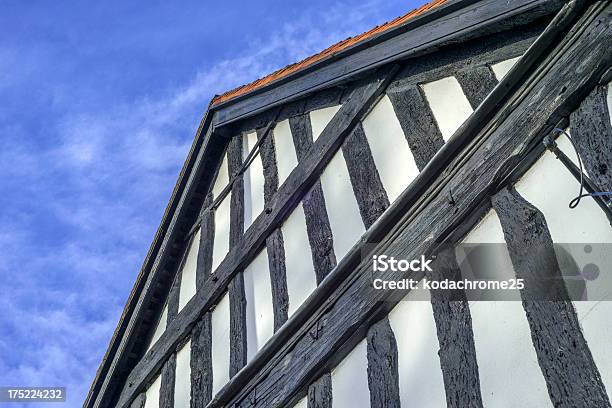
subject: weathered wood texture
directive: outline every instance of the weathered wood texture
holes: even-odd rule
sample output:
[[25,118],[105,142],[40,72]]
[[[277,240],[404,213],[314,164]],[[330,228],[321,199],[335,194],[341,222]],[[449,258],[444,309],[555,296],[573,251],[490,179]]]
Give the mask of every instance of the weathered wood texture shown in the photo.
[[[501,223],[511,260],[518,278],[525,279],[525,288],[521,292],[534,346],[542,372],[546,381],[552,405],[556,407],[610,407],[610,402],[598,370],[582,333],[578,319],[572,304],[563,293],[558,294],[555,298],[564,300],[533,299],[534,294],[529,292],[535,289],[541,292],[543,280],[556,292],[566,292],[550,235],[543,214],[511,188],[501,191],[492,197],[492,202]],[[555,283],[560,287],[554,289]]]
[[[469,304],[463,291],[431,290],[431,301],[440,350],[438,352],[444,382],[447,406],[451,408],[479,408],[483,406],[479,379],[479,375],[473,336],[472,325]],[[438,254],[432,265],[433,272],[429,273],[427,277],[431,280],[439,280],[448,279],[461,280],[461,274],[453,248],[447,248]]]
[[215,230],[214,219],[214,211],[209,208],[213,202],[213,196],[210,192],[206,197],[203,204],[201,212],[200,231],[200,242],[197,260],[196,275],[196,286],[197,290],[201,289],[212,272],[213,248]]
[[394,61],[406,58],[419,56],[436,50],[445,45],[456,43],[502,31],[537,20],[558,10],[564,3],[560,0],[521,0],[509,2],[502,2],[495,0],[477,1],[458,1],[439,7],[404,24],[394,33],[387,33],[371,38],[344,52],[334,54],[317,66],[317,69],[305,69],[293,80],[288,79],[249,94],[247,98],[239,98],[221,105],[213,120],[215,124],[219,125],[233,122],[244,117],[300,97],[307,93],[345,81],[350,77]]
[[455,76],[473,109],[476,109],[497,84],[497,80],[491,68],[486,65],[481,66],[471,67],[456,72]]
[[418,168],[422,170],[440,148],[444,145],[444,141],[428,104],[419,86],[415,85],[410,85],[403,88],[396,88],[392,90],[387,90],[387,94],[391,101],[396,114],[413,155]]
[[[236,374],[247,362],[247,333],[246,300],[243,271],[239,269],[230,282],[228,290],[230,306],[230,377]],[[236,178],[232,186],[230,216],[230,241],[229,245],[230,251],[242,241],[244,230],[244,181],[242,175],[238,175],[243,163],[243,153],[244,133],[232,139],[228,147],[228,162],[230,179]]]
[[[274,317],[274,331],[278,330],[288,319],[289,299],[287,285],[285,256],[283,236],[280,228],[276,228],[266,240],[266,244],[271,283]],[[258,138],[266,137],[260,146],[260,153],[262,161],[264,174],[264,201],[266,208],[270,205],[272,198],[278,189],[278,176],[276,152],[275,148],[274,139],[271,134],[266,135],[260,130],[258,130]]]
[[212,337],[211,312],[207,312],[197,324],[193,327],[191,338],[191,354],[190,358],[191,376],[191,408],[204,408],[212,398],[212,374]]
[[367,338],[368,382],[370,393],[370,407],[375,408],[400,408],[398,361],[398,352],[396,340],[388,319],[386,317],[374,324],[368,329]]
[[172,356],[167,360],[162,369],[161,374],[161,378],[159,398],[159,408],[174,408],[175,375],[176,365],[176,354],[172,354]]
[[131,408],[143,408],[145,407],[146,399],[146,393],[142,392],[144,393],[141,393],[135,398],[130,407]]
[[342,152],[348,169],[351,182],[356,199],[359,207],[360,213],[366,229],[370,227],[382,214],[389,206],[389,200],[381,181],[361,123],[358,123],[342,145]]
[[307,408],[332,408],[332,382],[330,373],[325,373],[308,387],[308,397]]
[[[316,276],[317,283],[320,283],[337,264],[333,246],[333,237],[325,203],[325,200],[320,180],[316,180],[310,190],[306,193],[302,199],[302,203],[304,211],[308,237],[311,249],[311,255]],[[313,148],[313,138],[310,117],[308,114],[302,114],[289,119],[290,127],[296,150],[297,157],[300,162],[307,160]]]
[[[471,146],[447,165],[444,172],[439,169],[425,169],[410,188],[390,208],[386,215],[369,230],[361,241],[382,242],[371,251],[408,259],[427,253],[438,246],[436,242],[449,234],[497,186],[497,182],[528,154],[529,146],[551,130],[552,126],[575,107],[609,66],[612,51],[606,45],[612,38],[609,26],[601,23],[606,15],[600,2],[590,8],[579,24],[580,30],[574,30],[555,42],[560,45],[550,51],[552,55],[527,75],[529,64],[513,74],[526,76],[518,90],[506,99],[502,109],[484,123],[480,122],[477,134],[465,131],[475,128],[475,123],[465,124],[456,134],[455,140]],[[213,407],[249,399],[257,383],[257,406],[264,407],[286,406],[294,402],[298,391],[304,388],[311,378],[327,370],[348,352],[365,334],[363,330],[375,316],[393,305],[387,302],[380,302],[388,296],[370,288],[370,261],[354,266],[361,256],[355,248],[324,283],[332,282],[337,273],[350,273],[339,286],[327,292],[327,285],[320,285],[321,302],[316,310],[307,307],[302,309],[304,315],[289,340],[282,339],[283,346],[275,356],[266,359],[266,366],[248,379],[237,380],[212,402]],[[524,61],[535,61],[538,54],[548,48],[560,29],[554,27]],[[572,7],[554,23],[560,26],[573,19]],[[450,202],[444,191],[453,190],[454,201]],[[575,70],[577,63],[583,69],[578,77]],[[470,121],[483,119],[475,114]],[[316,328],[317,336],[308,335]],[[510,75],[508,81],[519,79]],[[438,176],[433,181],[431,171]],[[381,280],[388,276],[381,273]],[[294,323],[293,317],[287,324]]]
[[[350,97],[330,122],[316,141],[308,159],[302,160],[274,196],[270,213],[265,213],[259,216],[238,245],[232,248],[230,252],[192,300],[186,305],[150,352],[142,358],[131,372],[128,381],[133,386],[125,388],[119,397],[118,406],[125,407],[130,403],[134,396],[152,376],[178,343],[186,336],[202,314],[218,301],[237,272],[243,268],[256,256],[268,235],[279,226],[304,193],[310,189],[319,176],[321,172],[351,130],[383,92],[396,68],[393,66],[382,70],[372,77],[363,79],[355,83],[350,90]],[[253,371],[257,364],[251,364]],[[259,355],[266,356],[265,350]]]
[[612,192],[612,136],[612,126],[610,122],[610,113],[608,109],[607,96],[608,87],[599,85],[591,93],[570,116],[570,131],[588,175],[602,191]]

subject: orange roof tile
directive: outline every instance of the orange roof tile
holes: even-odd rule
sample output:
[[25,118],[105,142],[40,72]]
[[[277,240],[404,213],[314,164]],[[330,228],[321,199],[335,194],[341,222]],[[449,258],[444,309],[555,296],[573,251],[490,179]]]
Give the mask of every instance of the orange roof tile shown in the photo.
[[447,2],[449,0],[433,0],[433,1],[411,11],[404,15],[384,24],[377,26],[366,32],[354,37],[350,37],[331,46],[319,53],[311,56],[299,62],[293,63],[251,83],[239,87],[214,97],[211,104],[213,106],[223,103],[274,82],[282,78],[306,68],[323,59],[339,52],[347,48],[386,31],[390,29],[401,25],[413,18]]

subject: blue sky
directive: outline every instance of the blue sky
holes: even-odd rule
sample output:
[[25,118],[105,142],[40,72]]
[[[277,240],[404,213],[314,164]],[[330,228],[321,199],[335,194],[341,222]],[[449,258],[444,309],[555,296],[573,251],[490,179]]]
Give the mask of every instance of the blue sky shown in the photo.
[[108,344],[137,273],[147,251],[209,98],[316,52],[337,41],[407,12],[423,1],[376,0],[327,2],[322,0],[266,1],[253,2],[151,1],[64,2],[8,0],[0,2],[0,310],[0,385],[68,386],[68,407],[80,406]]

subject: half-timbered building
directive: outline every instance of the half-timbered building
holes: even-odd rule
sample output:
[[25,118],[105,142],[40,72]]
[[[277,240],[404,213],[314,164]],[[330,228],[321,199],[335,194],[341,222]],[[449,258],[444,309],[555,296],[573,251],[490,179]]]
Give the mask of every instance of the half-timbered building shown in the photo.
[[[612,112],[612,6],[610,1],[556,0],[436,0],[397,19],[258,80],[214,98],[204,116],[165,213],[84,405],[88,408],[257,407],[609,407],[612,390],[612,333],[611,272],[612,216]],[[433,290],[417,302],[407,290],[400,297],[372,288],[372,255],[385,253],[403,259],[442,256],[442,249],[472,243],[504,243],[497,270],[525,280],[527,288],[514,291],[515,300],[474,301],[460,291]],[[572,242],[594,249],[569,252],[590,298],[541,300],[530,297],[529,283],[561,272],[561,248]],[[456,259],[448,259],[433,271],[439,277],[461,275]],[[429,272],[412,272],[416,280],[428,277]]]

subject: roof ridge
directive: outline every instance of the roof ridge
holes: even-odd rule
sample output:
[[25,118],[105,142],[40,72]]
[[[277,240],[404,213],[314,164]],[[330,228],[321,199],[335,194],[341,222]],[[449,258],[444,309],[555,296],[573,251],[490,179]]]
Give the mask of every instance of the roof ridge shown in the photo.
[[287,65],[249,83],[237,87],[214,97],[210,105],[218,105],[277,81],[293,73],[298,72],[312,65],[328,56],[333,55],[353,45],[355,45],[375,35],[383,33],[392,28],[398,26],[415,17],[441,5],[449,0],[432,0],[432,1],[412,10],[401,16],[399,16],[392,20],[375,26],[367,31],[354,36],[350,36],[331,45],[318,53],[309,56],[299,61]]

